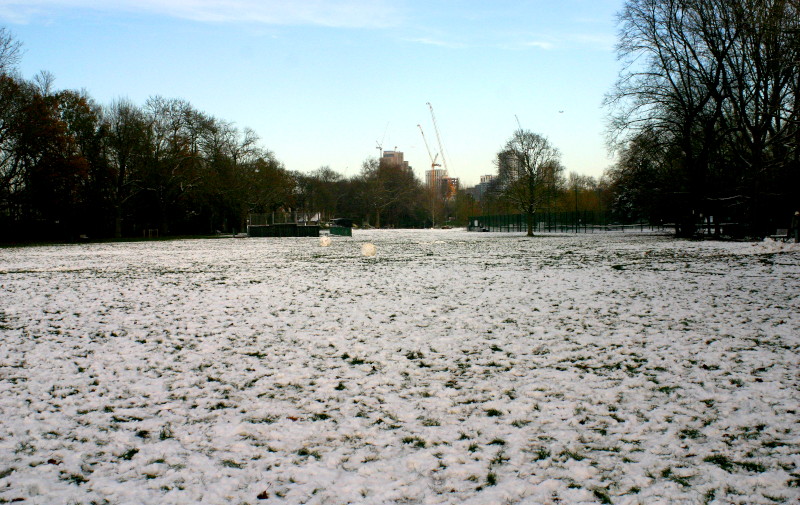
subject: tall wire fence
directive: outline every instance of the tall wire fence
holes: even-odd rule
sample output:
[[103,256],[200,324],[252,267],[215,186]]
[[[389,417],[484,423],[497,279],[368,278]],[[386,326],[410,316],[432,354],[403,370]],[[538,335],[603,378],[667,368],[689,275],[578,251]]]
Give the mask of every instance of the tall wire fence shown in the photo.
[[[537,212],[534,216],[533,232],[568,233],[590,233],[614,231],[664,231],[666,227],[662,224],[655,224],[647,222],[627,223],[621,223],[613,221],[608,213],[592,211],[573,211],[571,212]],[[473,216],[469,217],[468,231],[507,232],[527,232],[527,222],[525,214],[508,214],[504,215],[493,215]]]

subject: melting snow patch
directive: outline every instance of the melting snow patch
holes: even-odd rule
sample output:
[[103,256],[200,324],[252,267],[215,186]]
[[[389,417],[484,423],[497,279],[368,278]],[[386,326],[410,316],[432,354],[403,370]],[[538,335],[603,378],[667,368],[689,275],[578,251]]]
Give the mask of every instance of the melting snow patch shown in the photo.
[[387,259],[366,270],[353,245],[314,253],[315,239],[299,238],[97,244],[0,249],[0,342],[0,502],[67,503],[425,503],[448,504],[537,503],[795,503],[800,501],[800,448],[796,434],[799,400],[800,316],[795,308],[800,284],[800,251],[796,244],[689,242],[652,234],[543,235],[533,242],[508,235],[444,231],[359,231],[374,256],[376,243]]

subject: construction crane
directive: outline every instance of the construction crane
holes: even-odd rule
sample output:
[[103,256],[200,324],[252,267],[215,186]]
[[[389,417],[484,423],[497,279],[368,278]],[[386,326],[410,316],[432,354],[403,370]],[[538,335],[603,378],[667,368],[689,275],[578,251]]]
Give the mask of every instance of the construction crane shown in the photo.
[[427,152],[431,161],[431,169],[429,183],[431,194],[431,227],[433,228],[435,224],[435,205],[437,189],[438,184],[436,184],[437,179],[436,174],[436,167],[441,166],[437,161],[439,154],[438,152],[435,157],[431,153],[422,126],[418,124]]
[[386,133],[388,129],[389,124],[388,121],[384,131],[383,136],[380,142],[379,143],[376,139],[376,147],[379,151],[379,159],[383,157],[383,145],[386,135]]
[[424,143],[427,152],[431,161],[431,168],[433,171],[435,166],[442,166],[438,163],[435,162],[439,155],[437,152],[436,157],[432,155],[423,130],[420,124],[417,125],[420,130]]
[[433,108],[430,102],[427,102],[428,107],[429,107],[436,135],[437,141],[439,148],[439,152],[441,156],[442,162],[442,167],[444,171],[443,176],[445,177],[449,177],[449,172],[443,147],[441,140],[437,122],[436,119]]

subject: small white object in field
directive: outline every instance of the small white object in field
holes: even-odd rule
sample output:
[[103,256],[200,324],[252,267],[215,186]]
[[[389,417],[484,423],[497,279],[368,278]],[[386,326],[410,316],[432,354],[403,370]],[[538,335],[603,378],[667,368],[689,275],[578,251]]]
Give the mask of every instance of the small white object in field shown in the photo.
[[376,247],[371,243],[366,243],[362,245],[361,250],[363,256],[371,257],[375,255],[377,251]]
[[330,237],[325,235],[326,236],[321,236],[319,242],[321,247],[327,247],[331,245],[331,239]]

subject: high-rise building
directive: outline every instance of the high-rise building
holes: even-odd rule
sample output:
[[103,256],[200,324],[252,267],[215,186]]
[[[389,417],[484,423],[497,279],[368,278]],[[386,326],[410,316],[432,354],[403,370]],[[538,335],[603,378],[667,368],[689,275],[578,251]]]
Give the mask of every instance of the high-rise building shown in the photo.
[[455,197],[458,191],[459,185],[459,178],[447,177],[447,172],[443,169],[426,170],[426,184],[428,188],[433,188],[435,193],[439,194],[444,198],[449,200]]
[[400,166],[407,171],[413,170],[412,169],[408,162],[404,160],[404,153],[399,151],[384,151],[381,161],[383,163]]
[[480,178],[480,183],[474,188],[473,193],[474,198],[478,201],[482,201],[489,191],[491,187],[492,183],[496,178],[496,175],[481,175]]
[[434,169],[432,170],[427,170],[425,173],[425,180],[426,184],[429,188],[433,187],[440,188],[442,179],[446,177],[446,171],[443,169]]

